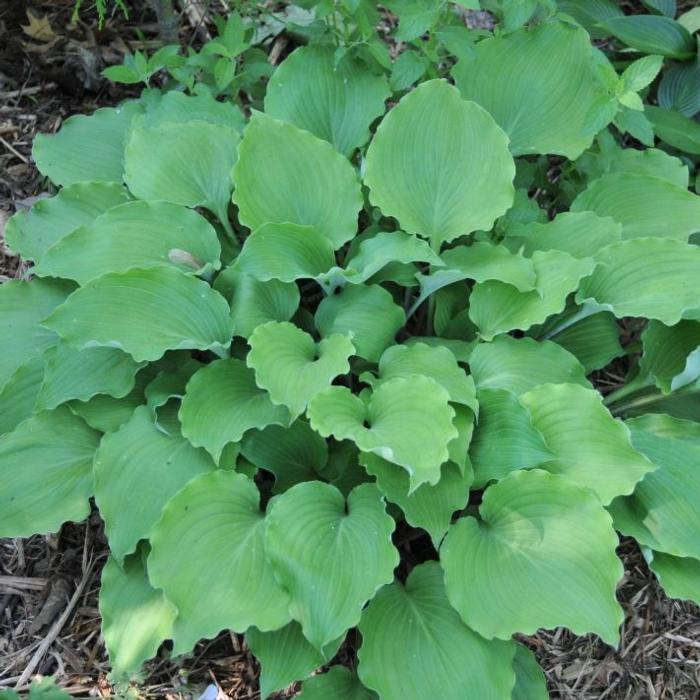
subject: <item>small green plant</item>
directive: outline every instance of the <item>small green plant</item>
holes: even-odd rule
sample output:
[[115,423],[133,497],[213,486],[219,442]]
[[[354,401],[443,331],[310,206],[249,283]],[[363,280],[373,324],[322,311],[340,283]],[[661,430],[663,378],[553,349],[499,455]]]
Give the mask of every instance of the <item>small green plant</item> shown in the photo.
[[[60,190],[10,221],[5,235],[11,248],[32,264],[32,279],[0,286],[0,535],[19,538],[86,518],[95,498],[112,552],[103,572],[99,605],[115,683],[133,679],[166,639],[179,655],[225,628],[242,634],[262,665],[261,696],[304,680],[300,697],[398,700],[547,698],[544,678],[531,651],[514,637],[558,625],[617,644],[623,612],[614,594],[624,572],[616,553],[619,532],[636,539],[668,594],[700,602],[700,410],[700,247],[700,198],[688,190],[693,150],[623,147],[621,115],[650,110],[644,101],[663,64],[655,55],[627,62],[619,74],[571,15],[552,15],[549,3],[529,3],[519,15],[500,14],[496,33],[475,36],[472,53],[449,60],[450,79],[432,77],[411,90],[350,52],[338,62],[337,47],[323,40],[294,50],[272,74],[260,110],[246,117],[238,106],[237,60],[251,44],[235,17],[203,55],[235,67],[224,90],[145,91],[140,99],[67,120],[57,135],[36,137],[36,165]],[[603,396],[595,373],[626,355],[627,379]],[[344,645],[358,656],[356,667],[313,676]],[[132,69],[143,82],[161,59],[134,58]],[[620,322],[635,342],[620,344]],[[368,3],[343,3],[349,16]]]

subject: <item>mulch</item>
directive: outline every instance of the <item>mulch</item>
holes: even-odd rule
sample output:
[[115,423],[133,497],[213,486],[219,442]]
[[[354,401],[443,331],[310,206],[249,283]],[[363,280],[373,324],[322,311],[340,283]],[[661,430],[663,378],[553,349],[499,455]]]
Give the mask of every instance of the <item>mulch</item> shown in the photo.
[[[72,0],[3,3],[0,7],[0,281],[26,276],[26,267],[3,247],[2,234],[7,217],[51,192],[31,161],[31,143],[37,131],[55,132],[66,116],[113,104],[135,93],[132,89],[111,85],[99,77],[100,68],[119,60],[125,51],[156,45],[156,25],[147,7],[133,12],[130,21],[118,17],[99,30],[94,13],[88,12],[77,22],[70,20]],[[31,537],[24,540],[0,540],[0,688],[26,689],[34,674],[53,675],[73,697],[112,697],[113,690],[107,681],[108,664],[101,636],[97,597],[100,572],[108,552],[99,515],[95,512],[86,523],[65,525],[57,535]],[[626,612],[620,647],[617,651],[591,635],[578,637],[561,628],[520,639],[533,650],[546,673],[551,698],[586,700],[700,700],[700,610],[693,604],[667,599],[633,541],[623,539],[619,551],[627,572],[617,594]],[[224,632],[215,639],[198,644],[191,654],[171,660],[166,646],[149,666],[138,691],[140,697],[195,700],[213,684],[220,699],[258,699],[257,678],[260,669],[239,635]],[[277,697],[293,697],[294,687]],[[34,14],[35,23],[28,21],[27,10]],[[353,661],[346,649],[342,661]]]

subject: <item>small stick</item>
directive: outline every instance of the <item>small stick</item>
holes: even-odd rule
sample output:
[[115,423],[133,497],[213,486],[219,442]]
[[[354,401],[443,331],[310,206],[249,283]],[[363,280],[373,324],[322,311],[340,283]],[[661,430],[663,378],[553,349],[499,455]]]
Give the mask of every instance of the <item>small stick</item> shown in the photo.
[[29,164],[29,160],[23,155],[19,152],[0,135],[0,143],[5,146],[6,149],[26,164]]
[[0,92],[0,98],[7,98],[7,99],[32,95],[58,87],[56,83],[51,82],[40,86],[36,86],[14,90]]

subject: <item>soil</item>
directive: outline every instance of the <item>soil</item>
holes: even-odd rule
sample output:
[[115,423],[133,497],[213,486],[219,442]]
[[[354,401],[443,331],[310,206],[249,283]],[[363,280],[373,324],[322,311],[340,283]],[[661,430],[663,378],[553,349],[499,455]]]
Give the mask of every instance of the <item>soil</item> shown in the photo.
[[[0,281],[26,276],[26,267],[2,246],[2,233],[7,217],[53,191],[32,165],[31,146],[35,133],[56,131],[66,116],[115,104],[136,91],[107,83],[98,73],[105,66],[119,61],[126,50],[157,46],[157,24],[146,6],[132,10],[130,20],[114,15],[101,30],[87,0],[80,20],[71,20],[72,0],[14,2],[0,0]],[[100,571],[108,554],[101,521],[96,512],[86,523],[65,525],[56,536],[37,536],[24,540],[0,540],[0,688],[25,689],[34,674],[51,675],[74,697],[113,697],[113,691],[106,679],[108,666],[101,632],[97,598]],[[700,696],[700,610],[692,604],[666,598],[633,541],[623,540],[618,550],[627,572],[617,594],[626,612],[620,648],[616,651],[593,636],[576,637],[563,628],[523,638],[544,668],[552,698],[587,700],[697,700]],[[213,640],[200,643],[191,654],[171,660],[166,647],[150,665],[137,693],[146,698],[196,699],[210,686],[210,698],[259,699],[257,685],[258,666],[239,635],[225,633]],[[184,15],[179,36],[184,43],[191,41],[195,32]],[[341,660],[352,664],[352,655],[344,649]],[[294,687],[277,697],[293,697]]]

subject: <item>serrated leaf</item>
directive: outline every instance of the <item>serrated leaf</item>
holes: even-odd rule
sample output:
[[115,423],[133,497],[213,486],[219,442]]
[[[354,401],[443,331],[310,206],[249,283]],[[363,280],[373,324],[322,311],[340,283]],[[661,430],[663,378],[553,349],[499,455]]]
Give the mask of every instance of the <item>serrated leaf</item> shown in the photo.
[[[451,527],[441,549],[441,561],[445,571],[447,596],[466,624],[487,638],[509,639],[513,633],[533,634],[540,628],[567,627],[577,634],[595,633],[609,644],[617,644],[624,614],[615,597],[616,586],[623,574],[623,567],[615,552],[618,540],[610,518],[594,495],[563,477],[538,470],[519,470],[487,489],[479,510],[481,520],[471,517],[463,518]],[[490,571],[489,577],[471,577],[468,572]]]
[[397,92],[407,89],[421,78],[426,72],[430,65],[429,59],[425,56],[414,50],[409,49],[402,52],[393,63],[390,78],[390,83],[393,90]]
[[514,662],[514,667],[516,678],[515,685],[512,692],[511,700],[548,700],[549,696],[547,691],[546,678],[533,653],[530,649],[522,644],[517,644]]
[[125,273],[110,273],[93,280],[76,291],[42,323],[45,327],[54,331],[71,346],[79,350],[92,347],[108,347],[120,349],[130,354],[136,362],[157,360],[168,350],[183,349],[222,350],[230,344],[232,334],[229,308],[224,299],[204,282],[171,267],[135,269]]
[[695,380],[700,374],[700,368],[688,367],[688,362],[692,361],[690,356],[700,345],[700,323],[693,321],[683,321],[671,327],[652,320],[642,334],[643,354],[639,363],[640,371],[652,377],[657,385],[665,394]]
[[695,50],[694,42],[689,32],[679,23],[668,17],[650,15],[637,14],[626,16],[611,18],[599,23],[599,27],[611,34],[628,46],[642,53],[653,54],[684,60],[692,57]]
[[269,511],[265,545],[277,578],[290,596],[289,610],[293,618],[301,624],[304,635],[318,651],[358,623],[362,608],[374,595],[378,588],[393,579],[393,571],[399,562],[399,555],[391,541],[395,521],[385,512],[383,499],[373,484],[363,484],[350,491],[347,501],[335,487],[319,482],[305,482],[294,487],[275,499]]
[[358,285],[346,286],[340,293],[328,296],[322,300],[316,311],[315,318],[316,327],[323,339],[337,334],[349,337],[355,348],[355,354],[370,361],[377,361],[384,349],[392,343],[397,332],[405,324],[405,314],[402,308],[395,303],[391,294],[379,285]]
[[324,437],[334,436],[338,440],[353,440],[361,451],[370,452],[406,469],[410,476],[411,492],[423,483],[435,484],[440,480],[440,467],[449,457],[447,444],[459,435],[452,422],[456,412],[449,406],[449,393],[434,380],[418,375],[401,377],[382,383],[371,395],[366,403],[345,387],[332,387],[314,397],[309,405],[308,414],[311,426]]
[[222,359],[205,366],[194,374],[187,385],[179,413],[183,435],[195,446],[205,448],[218,462],[225,447],[230,443],[239,442],[246,431],[255,428],[263,428],[271,424],[286,425],[290,422],[289,411],[283,406],[275,406],[267,393],[256,385],[255,374],[241,359]]
[[632,62],[623,72],[621,78],[624,84],[626,90],[638,92],[651,84],[658,74],[663,64],[663,56],[650,55]]
[[336,700],[378,700],[378,696],[372,691],[363,686],[358,677],[350,670],[343,666],[337,665],[324,674],[317,675],[303,683],[301,692],[297,697],[301,700],[325,700],[330,697]]
[[151,537],[152,550],[148,562],[149,577],[153,585],[162,589],[165,595],[177,608],[179,613],[174,627],[174,654],[186,652],[202,637],[212,637],[224,627],[242,633],[253,625],[264,631],[277,629],[289,622],[289,596],[277,582],[267,558],[269,554],[264,539],[266,519],[259,509],[259,492],[251,479],[232,471],[219,470],[200,476],[190,482],[167,503]]
[[645,106],[645,113],[653,125],[655,134],[663,141],[673,147],[694,155],[700,155],[700,124],[680,113],[673,110],[650,106]]
[[521,293],[512,285],[496,281],[489,281],[476,284],[470,296],[469,318],[477,325],[481,337],[485,340],[492,340],[496,335],[516,329],[526,330],[535,325],[543,322],[550,316],[564,309],[568,295],[578,288],[580,280],[593,271],[595,264],[591,258],[576,259],[567,253],[555,250],[535,252],[532,257],[537,275],[537,285],[534,291]]
[[39,171],[57,185],[67,186],[79,182],[104,182],[121,183],[124,175],[124,147],[134,117],[141,113],[143,108],[139,102],[130,100],[115,108],[102,108],[88,116],[78,115],[66,120],[59,131],[54,135],[39,134],[35,137],[32,154]]
[[510,150],[515,155],[534,153],[554,153],[574,160],[591,144],[596,133],[610,118],[605,118],[610,100],[604,82],[600,77],[598,65],[601,58],[596,56],[587,33],[573,24],[559,21],[549,21],[542,24],[481,41],[476,46],[476,59],[471,62],[459,62],[452,71],[457,86],[465,98],[477,102],[491,113],[510,138]]
[[155,425],[149,407],[141,406],[135,410],[130,420],[117,431],[104,436],[95,457],[94,467],[95,479],[95,498],[103,520],[112,555],[120,566],[125,556],[135,551],[139,540],[148,539],[167,501],[192,479],[215,468],[215,464],[204,450],[196,449],[179,434],[166,434]]
[[480,410],[479,417],[470,446],[469,454],[474,470],[474,483],[477,488],[485,486],[490,480],[499,480],[518,469],[528,469],[550,461],[554,456],[547,446],[541,434],[534,426],[528,411],[515,395],[503,389],[486,389],[479,389],[478,395]]
[[102,571],[99,599],[99,609],[102,620],[101,630],[107,650],[111,667],[110,681],[118,683],[139,679],[143,662],[154,656],[163,641],[171,637],[177,610],[163,595],[161,591],[154,589],[149,583],[141,553],[136,553],[125,560],[122,568],[113,557],[109,557]]
[[609,216],[622,224],[622,239],[657,237],[686,241],[693,232],[700,230],[700,197],[682,188],[656,177],[626,173],[612,173],[593,181],[586,190],[578,196],[571,206],[573,212],[592,211],[601,216]]
[[336,249],[356,235],[357,218],[362,202],[359,179],[350,163],[327,143],[308,132],[255,111],[245,131],[239,150],[239,159],[233,171],[235,190],[233,198],[238,207],[241,222],[253,230],[266,223],[290,223],[315,227],[330,240]]
[[375,75],[365,69],[363,65],[348,58],[336,66],[332,49],[319,46],[303,46],[295,50],[277,67],[268,84],[265,99],[265,110],[270,116],[286,121],[306,130],[331,143],[338,152],[349,156],[355,148],[362,146],[369,138],[369,125],[386,110],[384,104],[390,93],[386,79],[383,75]]
[[0,496],[0,532],[3,537],[28,537],[36,533],[56,532],[65,521],[82,521],[90,512],[89,498],[93,492],[92,460],[99,441],[99,434],[88,427],[82,419],[74,415],[64,406],[53,411],[41,413],[22,422],[15,430],[0,437],[0,476],[3,486]]
[[116,183],[89,182],[72,184],[62,189],[53,197],[39,200],[28,212],[19,212],[12,217],[7,224],[5,232],[5,240],[11,249],[26,260],[39,261],[48,248],[80,226],[88,225],[97,217],[113,207],[128,202],[128,196],[124,187]]
[[436,550],[449,527],[453,513],[465,507],[469,499],[469,491],[473,476],[471,468],[463,470],[450,461],[442,465],[440,481],[433,486],[425,483],[410,494],[410,479],[405,470],[373,454],[363,452],[360,456],[360,461],[370,475],[375,476],[377,486],[388,501],[397,505],[401,508],[408,523],[415,527],[424,529],[429,534]]
[[[434,250],[438,250],[442,243],[479,229],[489,230],[496,219],[512,205],[514,164],[507,147],[507,138],[488,113],[475,104],[464,101],[456,90],[444,80],[431,80],[421,85],[401,99],[381,123],[367,153],[364,180],[370,191],[370,200],[386,215],[395,217],[405,231],[429,239]],[[490,164],[488,170],[483,169],[486,161]]]
[[686,557],[677,557],[661,552],[652,552],[649,567],[655,574],[667,596],[683,600],[689,600],[700,606],[700,560]]
[[37,356],[18,368],[10,377],[0,392],[0,435],[13,431],[20,423],[34,413],[36,400],[43,382],[45,361],[43,356]]
[[134,128],[125,149],[125,182],[138,199],[164,200],[176,204],[192,207],[200,206],[208,209],[219,219],[224,226],[228,226],[228,207],[232,190],[231,169],[237,158],[240,137],[235,129],[202,121],[194,121],[183,124],[167,122],[151,128]]
[[219,259],[221,247],[213,227],[195,212],[171,203],[134,201],[112,208],[89,223],[75,229],[46,250],[35,268],[35,274],[75,280],[82,285],[103,274],[111,272],[124,272],[134,268],[146,268],[171,265],[190,274],[209,274],[220,267]]
[[700,248],[677,240],[654,238],[628,240],[603,248],[597,257],[600,262],[590,276],[583,280],[576,296],[577,303],[590,301],[614,313],[616,317],[641,316],[658,320],[669,326],[675,325],[684,316],[699,306],[697,284],[700,273]]
[[[397,581],[381,590],[363,613],[359,628],[362,635],[362,645],[358,652],[360,678],[365,685],[377,691],[381,697],[417,700],[434,697],[444,700],[462,700],[466,697],[488,700],[508,700],[515,680],[512,664],[515,652],[515,643],[485,640],[464,624],[446,597],[442,570],[437,562],[428,561],[413,568],[404,586]],[[445,669],[437,674],[436,669]]]
[[519,398],[530,412],[534,427],[541,433],[548,448],[556,457],[542,466],[544,470],[564,476],[575,484],[593,491],[604,505],[608,504],[617,496],[631,493],[639,481],[656,467],[649,460],[631,446],[629,431],[622,422],[613,418],[603,404],[601,395],[596,391],[572,384],[543,384],[532,389]]
[[520,395],[540,384],[549,383],[571,383],[589,387],[584,370],[574,356],[551,341],[539,341],[529,338],[516,339],[511,336],[503,335],[488,343],[479,343],[472,352],[469,362],[472,375],[478,389],[504,389],[516,395]]
[[316,343],[312,337],[291,323],[271,322],[257,327],[248,340],[251,349],[247,356],[247,365],[255,371],[255,383],[268,392],[272,403],[288,407],[292,418],[296,418],[304,412],[310,400],[318,393],[330,385],[337,376],[347,374],[350,369],[349,359],[355,352],[352,342],[344,335],[331,335]]

